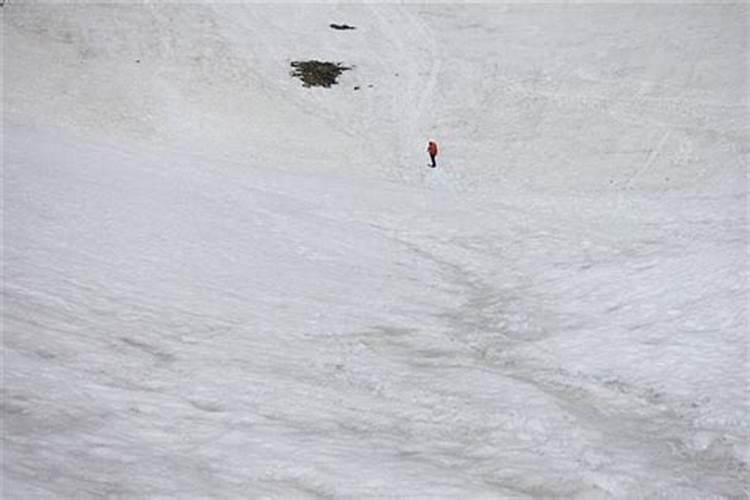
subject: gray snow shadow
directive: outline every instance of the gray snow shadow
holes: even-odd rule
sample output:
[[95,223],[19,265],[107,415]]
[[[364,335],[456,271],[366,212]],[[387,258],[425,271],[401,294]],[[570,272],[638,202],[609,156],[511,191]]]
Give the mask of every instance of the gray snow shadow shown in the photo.
[[444,346],[433,346],[434,335],[427,331],[414,328],[380,325],[376,325],[362,332],[354,333],[346,337],[352,341],[356,341],[369,348],[380,353],[385,356],[394,356],[412,366],[419,367],[442,367],[466,364],[467,354],[458,350],[448,348]]
[[[525,300],[525,292],[533,293],[533,287],[520,281],[513,287],[496,285],[462,265],[439,256],[432,246],[398,240],[423,262],[437,269],[441,280],[455,291],[456,305],[431,313],[432,321],[425,324],[376,325],[351,337],[366,345],[380,360],[398,360],[404,378],[424,384],[417,388],[421,397],[447,401],[452,397],[453,389],[426,382],[439,375],[443,377],[489,380],[514,387],[521,394],[543,395],[576,430],[603,440],[598,445],[601,454],[581,457],[586,467],[618,470],[618,457],[638,457],[661,477],[671,477],[677,482],[677,471],[691,471],[694,477],[703,477],[704,486],[732,497],[738,493],[736,486],[747,473],[747,464],[738,460],[732,453],[732,442],[716,438],[706,449],[698,450],[688,437],[700,432],[693,422],[694,408],[682,401],[671,400],[654,387],[633,385],[616,378],[604,378],[566,368],[551,360],[543,361],[527,356],[529,346],[544,351],[544,340],[586,327],[585,318],[538,309],[539,300]],[[457,461],[472,462],[472,457],[465,453],[466,443],[459,440],[443,455],[435,455],[439,450],[430,449],[430,458],[423,453],[428,447],[422,442],[407,443],[401,450],[411,459],[444,462]],[[521,477],[513,477],[503,485],[534,496],[552,496],[553,491],[540,489]],[[388,395],[388,383],[372,385]],[[578,488],[573,481],[565,491],[571,494]]]
[[176,356],[157,347],[145,342],[140,341],[127,337],[120,337],[119,340],[125,344],[152,356],[156,360],[163,363],[170,363],[176,361]]

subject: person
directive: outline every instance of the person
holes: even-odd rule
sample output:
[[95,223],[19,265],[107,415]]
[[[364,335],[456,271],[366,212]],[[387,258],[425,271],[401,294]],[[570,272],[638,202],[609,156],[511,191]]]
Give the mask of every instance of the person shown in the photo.
[[436,142],[431,140],[430,140],[428,144],[427,152],[429,153],[431,161],[431,167],[434,168],[436,167],[436,157],[438,153],[438,146]]

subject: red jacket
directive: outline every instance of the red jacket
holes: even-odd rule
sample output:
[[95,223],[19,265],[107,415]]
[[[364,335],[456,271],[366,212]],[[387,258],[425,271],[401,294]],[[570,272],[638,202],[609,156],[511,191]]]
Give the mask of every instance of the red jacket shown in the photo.
[[438,147],[436,142],[430,141],[428,145],[428,151],[431,156],[437,156],[438,152]]

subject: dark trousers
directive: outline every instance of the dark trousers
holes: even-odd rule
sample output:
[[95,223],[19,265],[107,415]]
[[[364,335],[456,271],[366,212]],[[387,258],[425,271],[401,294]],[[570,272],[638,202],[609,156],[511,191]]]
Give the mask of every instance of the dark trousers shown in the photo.
[[435,155],[430,154],[431,163],[431,167],[434,168],[436,167],[436,162],[435,157],[436,159]]

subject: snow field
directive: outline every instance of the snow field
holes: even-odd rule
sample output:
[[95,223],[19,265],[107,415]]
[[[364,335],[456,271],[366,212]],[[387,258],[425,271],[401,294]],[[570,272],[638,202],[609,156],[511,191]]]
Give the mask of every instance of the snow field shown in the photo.
[[[4,51],[3,298],[3,497],[7,498],[189,497],[257,498],[742,498],[748,491],[746,7],[741,5],[409,5],[65,5],[12,3],[3,8]],[[354,64],[331,90],[305,88],[289,75],[289,61],[310,57]],[[427,137],[440,141],[439,169],[425,169]],[[331,21],[356,25],[349,33],[327,29]]]

